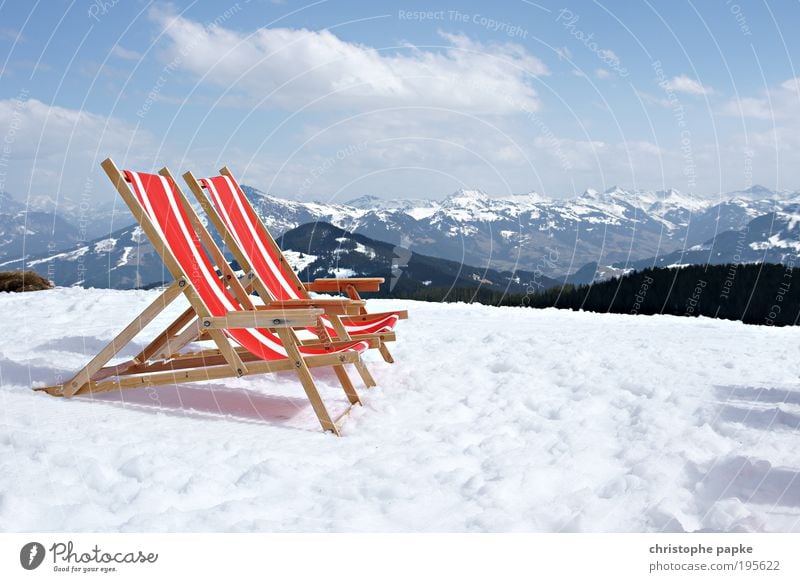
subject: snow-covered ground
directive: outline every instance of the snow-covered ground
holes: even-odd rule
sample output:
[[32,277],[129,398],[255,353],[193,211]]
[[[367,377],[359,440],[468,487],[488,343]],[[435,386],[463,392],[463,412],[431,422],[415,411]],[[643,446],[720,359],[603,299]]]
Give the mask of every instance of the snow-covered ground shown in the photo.
[[[368,355],[378,388],[361,391],[366,406],[354,411],[340,439],[321,432],[295,377],[283,374],[66,400],[31,392],[30,385],[73,373],[154,297],[156,292],[67,289],[23,294],[0,294],[0,310],[8,326],[0,341],[0,530],[179,531],[660,531],[701,530],[800,531],[800,329],[758,327],[707,319],[606,315],[573,312],[371,300],[370,309],[408,308],[412,318],[399,324],[394,366]],[[314,371],[326,399],[337,409],[346,403],[332,373]],[[158,324],[137,341],[138,348],[158,331]],[[177,303],[159,323],[182,310]]]

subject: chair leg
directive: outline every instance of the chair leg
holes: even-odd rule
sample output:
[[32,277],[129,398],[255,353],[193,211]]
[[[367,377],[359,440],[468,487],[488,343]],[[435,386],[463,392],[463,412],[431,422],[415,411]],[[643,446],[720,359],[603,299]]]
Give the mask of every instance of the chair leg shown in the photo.
[[277,328],[276,330],[281,340],[289,358],[293,362],[302,386],[323,429],[331,431],[338,436],[340,435],[339,430],[335,423],[332,419],[321,397],[305,361],[297,348],[296,338],[291,330],[286,328]]
[[302,365],[296,370],[305,392],[324,431],[329,430],[340,437],[339,429],[332,419],[321,397],[310,373],[301,358],[299,361]]
[[341,384],[348,399],[351,404],[362,404],[353,384],[352,383],[343,365],[333,366],[335,372]]
[[362,379],[367,388],[371,388],[376,386],[377,384],[364,362],[359,358],[359,360],[353,364],[355,367]]
[[385,362],[390,363],[394,363],[394,359],[388,348],[382,340],[378,349],[383,358]]
[[123,348],[135,338],[141,330],[145,327],[175,299],[183,290],[175,281],[168,287],[136,318],[129,324],[71,379],[61,385],[48,387],[45,391],[50,394],[69,398],[78,393],[93,380],[95,375]]

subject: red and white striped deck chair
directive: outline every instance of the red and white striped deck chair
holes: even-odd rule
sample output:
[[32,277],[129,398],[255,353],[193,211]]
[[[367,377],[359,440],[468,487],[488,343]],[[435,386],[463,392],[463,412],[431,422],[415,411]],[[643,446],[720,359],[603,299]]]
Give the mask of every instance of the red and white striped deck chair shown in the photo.
[[[39,389],[52,394],[66,397],[114,390],[224,378],[279,371],[295,371],[323,428],[339,435],[339,419],[332,420],[308,368],[332,366],[351,405],[361,403],[343,365],[359,362],[361,353],[370,346],[371,341],[341,341],[303,345],[298,342],[293,329],[318,326],[322,309],[254,308],[250,297],[233,273],[216,245],[166,168],[157,175],[122,171],[108,158],[101,164],[176,280],[173,284],[74,377],[63,384]],[[174,323],[132,360],[113,366],[105,365],[170,303],[182,293],[191,305],[182,321]],[[181,351],[190,343],[185,338],[196,338],[201,334],[215,343],[214,348],[197,351]]]
[[[396,339],[393,331],[397,321],[408,317],[406,310],[380,313],[367,313],[358,291],[378,291],[383,278],[318,279],[308,283],[301,282],[275,241],[255,211],[230,171],[225,167],[220,170],[222,175],[198,180],[188,171],[183,177],[208,217],[223,237],[224,242],[240,266],[250,277],[249,282],[268,305],[321,307],[326,309],[326,316],[322,318],[324,328],[321,339],[334,338],[342,340],[366,337],[377,338],[380,342],[378,348],[385,361],[392,363],[393,359],[385,343]],[[309,297],[309,291],[330,292],[346,292],[350,300],[347,313],[342,313],[340,305],[325,303],[330,300]],[[204,188],[208,193],[208,198],[203,192]]]

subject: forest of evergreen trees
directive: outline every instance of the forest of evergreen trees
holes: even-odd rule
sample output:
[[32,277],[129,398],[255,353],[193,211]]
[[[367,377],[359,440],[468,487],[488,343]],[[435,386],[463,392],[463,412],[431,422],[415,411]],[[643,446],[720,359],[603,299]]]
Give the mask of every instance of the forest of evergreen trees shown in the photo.
[[423,288],[409,294],[404,294],[403,298],[431,301],[462,301],[496,305],[512,305],[539,308],[552,307],[596,312],[641,315],[664,314],[683,316],[701,316],[742,321],[749,324],[784,326],[797,324],[800,313],[800,269],[777,264],[749,264],[745,265],[692,265],[680,268],[652,268],[590,285],[554,287],[541,293],[525,295],[506,295],[488,290]]

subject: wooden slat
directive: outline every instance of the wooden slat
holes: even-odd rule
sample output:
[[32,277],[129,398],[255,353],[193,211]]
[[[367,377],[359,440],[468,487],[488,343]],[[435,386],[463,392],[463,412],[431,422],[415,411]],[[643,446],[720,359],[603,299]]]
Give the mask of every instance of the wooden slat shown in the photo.
[[[207,350],[191,354],[187,354],[168,361],[125,367],[121,367],[108,375],[117,377],[138,375],[168,371],[175,371],[212,366],[225,365],[226,361],[223,355],[217,350]],[[356,352],[344,352],[307,356],[303,356],[309,368],[336,365],[347,363],[353,363],[357,361]],[[248,365],[248,369],[252,367],[251,363],[264,361],[246,350],[237,350],[239,357]],[[294,369],[288,363],[286,369]],[[274,362],[281,362],[281,359]]]
[[145,362],[160,352],[168,341],[187,326],[196,315],[192,307],[189,307],[179,316],[161,333],[152,341],[138,354],[133,359],[138,362]]
[[399,311],[382,312],[365,314],[351,315],[345,315],[340,318],[345,322],[362,323],[374,320],[375,319],[391,315],[397,315],[399,319],[408,319],[408,314],[407,310],[397,310]]
[[[367,334],[360,334],[351,341],[366,341],[369,345],[370,349],[379,349],[381,342],[385,342],[396,341],[396,334],[393,332],[379,332],[381,333]],[[317,338],[311,338],[298,341],[300,345],[305,346],[324,345],[328,345],[324,342],[322,342]],[[341,341],[333,341],[331,345],[334,346],[341,343],[348,343]]]
[[257,309],[283,308],[292,309],[297,309],[305,307],[321,308],[325,310],[325,314],[330,315],[357,315],[361,313],[365,302],[361,301],[353,301],[346,299],[330,298],[332,299],[310,299],[273,301],[269,301],[268,305],[258,306]]
[[[128,377],[106,382],[96,383],[90,383],[83,388],[79,394],[91,394],[120,389],[143,388],[143,387],[186,383],[196,381],[211,380],[234,377],[239,375],[226,363],[216,366],[207,366],[179,371],[158,372]],[[250,374],[272,372],[291,369],[292,366],[284,360],[272,362],[261,361],[252,364],[248,369]]]
[[324,314],[324,309],[299,309],[297,310],[269,310],[235,311],[230,312],[223,316],[205,317],[201,319],[201,324],[204,329],[266,328],[307,327],[313,327],[320,316]]
[[[84,385],[79,394],[84,395],[123,389],[129,389],[172,384],[180,384],[188,382],[235,377],[235,373],[222,356],[207,358],[198,358],[195,366],[184,370],[167,370],[153,364],[153,372],[98,382],[93,381]],[[304,361],[307,368],[326,367],[357,362],[358,352],[345,352],[337,354],[324,354],[305,357]],[[296,370],[295,361],[288,360],[265,361],[259,360],[248,365],[248,375],[283,371]],[[58,386],[49,386],[35,389],[59,396],[63,395],[57,391]]]
[[303,283],[304,287],[307,291],[324,292],[346,292],[348,286],[352,287],[357,291],[372,292],[376,292],[380,290],[380,285],[385,281],[384,278],[350,278],[346,279],[326,278],[321,278],[313,281]]
[[187,345],[192,342],[199,339],[202,331],[199,319],[195,317],[194,321],[190,324],[179,334],[169,338],[164,342],[159,351],[152,354],[152,357],[159,359],[168,359],[177,354]]
[[98,372],[149,323],[182,292],[177,282],[171,285],[136,318],[127,326],[110,342],[82,369],[61,387],[64,397],[71,397]]

